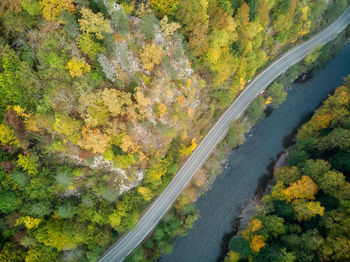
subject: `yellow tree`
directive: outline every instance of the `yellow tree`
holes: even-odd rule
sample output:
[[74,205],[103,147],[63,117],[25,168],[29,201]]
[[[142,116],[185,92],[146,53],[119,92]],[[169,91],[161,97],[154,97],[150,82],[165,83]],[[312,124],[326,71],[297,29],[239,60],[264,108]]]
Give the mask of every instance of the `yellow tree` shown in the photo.
[[16,137],[13,130],[9,127],[7,125],[1,124],[0,125],[0,144],[4,146],[9,145],[15,145],[19,142]]
[[78,59],[80,58],[74,57],[68,61],[67,68],[69,70],[70,74],[72,77],[76,76],[80,76],[85,72],[89,72],[91,69],[90,65],[86,62],[84,58]]
[[257,235],[255,236],[254,236],[250,244],[250,247],[253,252],[257,253],[259,252],[261,248],[262,248],[267,244],[264,241],[264,239],[262,235]]
[[235,262],[239,261],[240,257],[240,254],[231,250],[230,250],[227,256],[224,261],[225,262]]
[[321,206],[320,202],[316,201],[312,201],[298,200],[300,201],[296,201],[293,205],[293,208],[297,215],[297,219],[300,221],[306,221],[317,215],[323,216],[325,208]]
[[65,115],[56,114],[55,117],[55,121],[53,125],[53,127],[54,131],[66,138],[72,143],[74,144],[75,143],[80,139],[80,135],[81,125],[80,121]]
[[315,195],[317,192],[318,188],[317,186],[312,180],[309,176],[302,176],[302,178],[294,183],[293,183],[287,188],[283,190],[282,191],[282,192],[286,199],[286,201],[291,202],[292,200],[299,199],[307,199],[311,200],[315,199]]
[[49,21],[55,21],[60,15],[63,10],[67,10],[68,12],[73,13],[75,12],[75,5],[73,4],[74,0],[41,0],[40,3],[43,13],[44,18]]
[[92,130],[87,127],[83,127],[82,130],[82,139],[77,142],[78,145],[84,149],[89,150],[91,149],[94,153],[104,153],[109,145],[110,141],[110,137],[105,134],[101,133],[99,129],[96,129],[98,128]]
[[22,217],[16,220],[16,226],[24,224],[27,229],[31,229],[36,228],[38,227],[42,220],[41,218],[35,218],[28,216],[24,216],[26,217]]
[[152,71],[155,65],[159,65],[164,54],[164,52],[161,46],[156,45],[155,43],[150,43],[152,44],[147,44],[142,47],[142,53],[140,54],[144,69],[147,70]]
[[169,17],[165,16],[164,17],[160,22],[160,24],[162,32],[166,38],[167,38],[173,35],[175,31],[179,29],[182,26],[179,24],[174,22],[170,23],[168,23],[168,18]]
[[36,175],[38,172],[39,164],[37,163],[37,159],[36,159],[33,157],[29,156],[25,156],[21,154],[19,154],[18,157],[17,164],[30,175]]
[[176,11],[179,1],[180,0],[150,0],[151,5],[152,7],[156,12],[159,17],[162,17],[168,15],[172,15]]
[[82,17],[79,21],[81,31],[85,33],[93,33],[96,37],[96,38],[100,40],[104,39],[104,34],[112,33],[112,29],[111,28],[108,20],[104,19],[103,14],[99,12],[100,13],[94,13],[88,8],[82,8],[81,11]]
[[146,187],[139,187],[138,190],[139,193],[141,194],[145,201],[149,201],[151,200],[153,195],[150,189]]

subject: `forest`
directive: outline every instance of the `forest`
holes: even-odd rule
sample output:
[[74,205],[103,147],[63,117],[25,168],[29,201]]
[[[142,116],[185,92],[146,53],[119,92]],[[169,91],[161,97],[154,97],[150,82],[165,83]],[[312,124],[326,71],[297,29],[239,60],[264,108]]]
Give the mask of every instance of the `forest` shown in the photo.
[[[141,213],[168,184],[180,166],[196,147],[213,122],[244,88],[245,83],[274,58],[298,42],[306,39],[335,19],[348,5],[347,0],[335,0],[328,3],[324,0],[246,0],[152,0],[148,1],[82,0],[4,0],[0,2],[0,224],[1,231],[0,248],[0,261],[95,261],[119,235],[135,225]],[[155,233],[157,244],[151,239],[149,244],[153,251],[147,256],[156,257],[172,251],[167,236],[183,235],[198,215],[192,204],[194,192],[182,195],[164,221],[164,230]],[[259,105],[279,102],[273,98],[279,90],[277,86],[267,98],[260,98]],[[206,178],[205,173],[196,180],[199,189]],[[139,262],[146,257],[141,251]]]
[[344,85],[336,89],[334,95],[330,96],[316,111],[311,119],[300,128],[297,135],[297,142],[290,150],[286,166],[276,170],[274,174],[275,183],[270,193],[264,196],[261,205],[257,206],[257,212],[251,218],[247,227],[232,238],[229,244],[229,252],[225,261],[336,261],[348,261],[350,257],[350,182],[350,127],[349,123],[350,95],[350,75],[345,78]]

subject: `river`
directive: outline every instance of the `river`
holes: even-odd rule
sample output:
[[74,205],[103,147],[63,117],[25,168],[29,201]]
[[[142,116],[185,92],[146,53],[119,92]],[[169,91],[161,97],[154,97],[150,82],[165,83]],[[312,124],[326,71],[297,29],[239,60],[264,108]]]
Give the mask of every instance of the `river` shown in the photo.
[[270,172],[269,168],[283,149],[286,140],[301,124],[309,119],[310,115],[333,90],[342,84],[342,78],[350,73],[350,43],[333,58],[327,64],[322,70],[313,73],[312,79],[302,83],[294,83],[292,88],[288,93],[287,100],[277,109],[273,110],[271,114],[259,122],[248,135],[245,143],[239,148],[232,151],[228,157],[228,166],[214,183],[210,191],[198,199],[196,206],[200,212],[200,217],[185,237],[176,237],[173,253],[162,258],[162,262],[196,262],[217,261],[225,254],[228,242],[234,231],[234,221],[240,216],[240,210],[255,193]]

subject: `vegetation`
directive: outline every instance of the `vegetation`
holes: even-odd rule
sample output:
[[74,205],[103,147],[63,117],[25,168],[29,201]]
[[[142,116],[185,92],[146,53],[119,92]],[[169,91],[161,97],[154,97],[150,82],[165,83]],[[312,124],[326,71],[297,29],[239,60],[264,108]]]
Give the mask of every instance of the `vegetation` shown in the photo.
[[[209,125],[222,110],[227,107],[243,88],[245,83],[267,62],[290,45],[319,29],[326,16],[327,22],[335,18],[346,5],[332,5],[328,8],[324,1],[274,1],[211,1],[170,0],[135,1],[11,0],[0,3],[0,184],[0,224],[1,230],[0,261],[95,261],[119,234],[133,227],[144,209],[168,185],[181,163],[194,150]],[[176,209],[169,214],[148,242],[152,256],[157,257],[171,250],[170,240],[177,234],[184,234],[198,215],[191,204],[197,195],[190,186],[175,204]],[[245,122],[235,122],[227,139],[233,147],[243,142]],[[253,125],[263,114],[265,98],[259,97],[246,114]],[[199,174],[193,182],[198,189],[205,184],[207,174]],[[272,105],[278,104],[281,89],[271,93]],[[135,258],[143,259],[146,253],[141,249],[135,252]],[[221,166],[209,160],[208,165],[217,168]],[[256,239],[257,246],[261,246],[261,239]]]
[[230,241],[230,250],[224,261],[346,261],[350,259],[349,238],[349,198],[350,186],[349,179],[350,169],[345,165],[346,155],[350,148],[348,124],[350,100],[350,85],[348,76],[345,80],[345,85],[337,88],[333,96],[329,97],[315,113],[311,120],[302,126],[298,132],[296,145],[291,149],[288,161],[288,165],[275,171],[276,183],[273,187],[271,193],[263,198],[263,204],[257,213],[250,220],[248,226]]

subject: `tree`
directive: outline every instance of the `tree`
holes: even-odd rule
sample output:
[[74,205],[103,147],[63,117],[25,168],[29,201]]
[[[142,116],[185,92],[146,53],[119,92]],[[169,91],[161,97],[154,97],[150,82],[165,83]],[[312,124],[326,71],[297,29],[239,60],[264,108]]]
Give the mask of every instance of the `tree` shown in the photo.
[[41,245],[37,246],[28,250],[25,257],[25,262],[39,262],[56,261],[58,258],[59,254],[57,250],[56,249]]
[[342,173],[334,171],[329,171],[323,175],[319,180],[318,184],[321,189],[327,194],[334,196],[341,196],[343,189],[344,191],[344,187],[346,184],[345,177]]
[[0,212],[7,214],[15,210],[20,207],[21,203],[21,202],[17,197],[15,193],[11,191],[1,191],[0,194]]
[[168,23],[168,17],[166,16],[164,16],[162,20],[160,22],[161,30],[163,34],[166,38],[173,36],[174,32],[178,30],[181,27],[180,24],[174,22]]
[[25,254],[24,250],[19,246],[11,242],[6,242],[2,249],[0,253],[0,262],[20,262],[24,260]]
[[179,0],[150,0],[152,8],[153,8],[158,16],[158,17],[171,16],[176,12],[177,7],[179,3]]
[[12,129],[6,125],[2,124],[0,124],[0,144],[4,146],[9,145],[15,145],[19,143],[18,139],[17,139],[15,134],[13,130],[14,129]]
[[275,215],[261,215],[256,218],[260,220],[262,224],[262,228],[258,231],[260,235],[262,235],[263,236],[265,240],[267,240],[271,238],[276,238],[280,235],[285,233],[286,229],[284,225],[284,219]]
[[31,156],[25,156],[19,153],[17,163],[19,167],[20,167],[30,175],[36,175],[38,172],[39,164],[36,162],[38,161],[35,157]]
[[269,10],[268,1],[266,0],[258,0],[258,4],[256,20],[263,26],[265,27],[269,22]]
[[58,206],[58,208],[57,213],[59,217],[66,219],[67,218],[72,218],[76,212],[76,209],[71,202],[68,202],[60,206]]
[[274,175],[277,181],[279,181],[283,182],[283,184],[288,186],[289,185],[292,183],[294,183],[302,177],[302,175],[298,168],[294,166],[290,167],[286,167],[278,168],[274,173]]
[[35,218],[28,216],[24,216],[26,217],[22,217],[16,220],[16,226],[23,224],[24,224],[27,229],[31,229],[36,228],[38,227],[42,220],[41,218]]
[[97,39],[102,40],[103,40],[106,34],[111,33],[112,33],[112,30],[109,24],[108,20],[106,20],[103,16],[103,14],[99,12],[95,14],[88,8],[82,8],[81,10],[82,18],[78,20],[79,22],[81,31],[88,34],[91,33],[95,35]]
[[59,134],[68,139],[71,143],[75,143],[79,140],[81,136],[80,135],[81,125],[80,121],[73,118],[65,115],[55,114],[55,121],[53,125],[53,129]]
[[74,13],[75,11],[75,5],[73,4],[74,0],[41,0],[40,3],[42,10],[44,18],[49,21],[55,21],[60,15],[63,10],[66,10],[70,12],[70,13]]
[[260,95],[259,97],[252,101],[245,113],[249,120],[251,124],[251,125],[255,125],[259,119],[263,118],[264,116],[264,100]]
[[30,208],[29,214],[33,216],[39,217],[43,217],[49,215],[52,211],[52,206],[50,202],[48,201],[38,201],[40,202],[31,203]]
[[327,161],[319,159],[313,160],[314,159],[310,159],[308,160],[307,160],[301,169],[301,172],[306,175],[310,177],[314,181],[318,184],[318,182],[323,175],[329,171],[331,167],[329,163]]
[[246,131],[244,125],[240,119],[233,121],[230,124],[230,125],[226,138],[227,143],[232,147],[234,148],[243,144],[245,140],[245,136],[244,135]]
[[74,16],[69,12],[65,10],[64,9],[61,13],[60,20],[63,20],[61,21],[64,25],[64,29],[69,35],[70,36],[75,39],[78,35],[79,37],[79,26],[76,20],[75,16]]
[[101,133],[99,129],[97,128],[92,130],[86,127],[83,127],[82,132],[82,139],[80,139],[77,143],[79,146],[86,150],[92,150],[92,152],[97,153],[104,153],[109,145],[110,141],[110,137],[105,134]]
[[296,212],[296,216],[299,221],[307,221],[314,217],[317,215],[323,216],[325,208],[321,206],[320,202],[316,201],[312,201],[298,200],[300,201],[296,201],[293,205],[294,211]]
[[240,254],[243,258],[247,258],[251,253],[250,247],[249,246],[249,242],[246,240],[237,236],[235,236],[230,240],[229,245],[230,250],[231,250]]
[[38,15],[42,13],[41,10],[40,4],[38,0],[23,0],[21,4],[23,10],[27,11],[29,15],[33,16]]
[[224,262],[238,262],[240,258],[240,254],[236,252],[232,251],[229,251],[227,255],[224,260]]
[[142,47],[142,53],[140,54],[144,69],[147,70],[152,71],[155,65],[159,65],[162,60],[162,56],[164,55],[164,52],[161,46],[158,46],[154,43],[150,44],[147,44]]
[[266,95],[271,97],[272,99],[272,103],[273,107],[277,108],[278,106],[284,102],[287,96],[287,94],[284,90],[284,86],[283,85],[278,83],[274,83],[267,89],[266,94]]
[[141,194],[145,201],[149,201],[151,200],[153,196],[152,192],[149,188],[145,187],[139,187],[138,190],[139,193]]
[[303,177],[299,180],[293,183],[286,189],[282,190],[282,192],[286,198],[287,203],[293,201],[291,200],[302,199],[307,199],[311,200],[315,199],[315,193],[316,195],[318,189],[317,185],[313,182],[311,178],[307,176],[301,176]]
[[67,68],[69,70],[70,74],[73,78],[75,76],[80,76],[85,72],[89,72],[91,69],[90,65],[87,63],[86,62],[84,58],[80,59],[76,57],[74,57],[68,61]]
[[209,31],[208,24],[209,20],[208,11],[208,1],[203,0],[201,1],[183,0],[179,6],[176,15],[176,17],[180,23],[181,21],[183,31],[189,38],[189,45],[192,50],[196,56],[200,56],[204,54],[207,50],[208,46],[208,29]]
[[261,248],[262,248],[267,244],[264,242],[264,238],[260,235],[256,235],[256,237],[255,235],[251,241],[250,246],[250,247],[253,252],[257,253],[259,252]]
[[[102,53],[106,50],[100,44],[92,39],[91,35],[87,33],[84,33],[80,35],[78,45],[81,50],[86,54],[88,55],[91,60],[96,60],[97,56],[100,53]],[[85,67],[85,63],[83,67],[84,69]]]
[[58,219],[54,219],[50,218],[52,219],[47,220],[43,225],[33,232],[33,234],[37,240],[47,246],[55,248],[58,250],[68,250],[77,247],[81,242],[81,232],[75,230],[67,223]]

